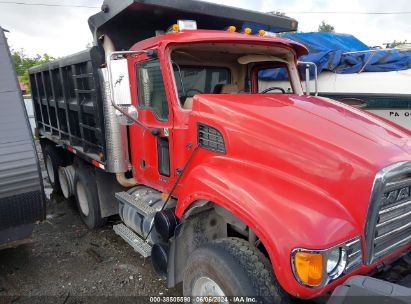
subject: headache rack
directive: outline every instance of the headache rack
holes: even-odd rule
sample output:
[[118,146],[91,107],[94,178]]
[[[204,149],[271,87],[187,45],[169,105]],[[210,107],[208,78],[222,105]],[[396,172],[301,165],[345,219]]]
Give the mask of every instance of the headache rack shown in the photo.
[[212,3],[202,1],[186,0],[105,0],[102,6],[102,11],[89,18],[89,25],[94,38],[95,46],[100,43],[99,38],[103,35],[108,35],[113,42],[117,50],[127,50],[138,41],[154,36],[157,30],[165,31],[179,19],[192,20],[196,21],[199,29],[204,29],[223,30],[230,26],[236,26],[239,31],[247,26],[266,30],[272,32],[285,32],[296,31],[298,27],[298,22],[294,19],[290,18],[286,16],[259,12]]

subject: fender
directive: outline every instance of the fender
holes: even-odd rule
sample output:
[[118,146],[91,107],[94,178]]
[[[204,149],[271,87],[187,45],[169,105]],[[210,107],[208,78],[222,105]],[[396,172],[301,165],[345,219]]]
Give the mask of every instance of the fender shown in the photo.
[[209,151],[199,150],[196,158],[204,161],[186,173],[176,209],[177,216],[181,218],[193,202],[203,199],[210,201],[228,210],[240,219],[253,230],[263,243],[268,252],[276,276],[285,290],[294,295],[303,296],[307,289],[297,283],[292,273],[290,258],[291,251],[297,247],[320,249],[329,247],[361,234],[362,230],[354,220],[344,206],[317,187],[276,170],[256,163],[246,162],[222,156],[216,156]]

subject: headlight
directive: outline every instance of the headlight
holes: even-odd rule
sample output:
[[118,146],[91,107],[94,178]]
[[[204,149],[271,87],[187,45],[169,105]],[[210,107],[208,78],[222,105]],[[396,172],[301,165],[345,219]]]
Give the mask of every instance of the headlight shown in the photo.
[[338,265],[340,260],[341,255],[341,251],[339,247],[338,247],[331,249],[328,254],[327,265],[327,273],[329,273],[333,272]]
[[294,275],[299,283],[305,286],[314,287],[319,287],[324,286],[330,282],[353,270],[362,263],[362,255],[360,237],[356,238],[341,244],[325,250],[311,250],[299,248],[293,250],[291,257],[291,262]]
[[346,249],[343,247],[334,247],[328,252],[327,253],[327,275],[332,279],[338,278],[344,271],[347,264],[347,258]]

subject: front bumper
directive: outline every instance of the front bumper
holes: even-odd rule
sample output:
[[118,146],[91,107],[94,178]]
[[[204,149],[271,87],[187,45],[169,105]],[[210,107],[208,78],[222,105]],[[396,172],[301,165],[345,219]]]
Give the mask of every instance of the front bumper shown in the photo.
[[327,304],[341,304],[362,303],[385,304],[390,303],[407,304],[411,303],[411,288],[406,287],[385,281],[370,277],[362,276],[353,276],[345,282],[345,284],[340,286],[335,289]]

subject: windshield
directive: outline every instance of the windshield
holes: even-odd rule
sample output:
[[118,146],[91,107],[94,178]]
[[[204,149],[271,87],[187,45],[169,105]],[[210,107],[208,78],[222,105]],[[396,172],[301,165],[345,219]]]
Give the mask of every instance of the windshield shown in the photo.
[[[212,43],[202,43],[180,46],[171,51],[171,62],[177,95],[183,108],[188,109],[192,108],[192,97],[197,94],[249,94],[253,93],[276,94],[301,93],[301,85],[296,89],[295,81],[299,82],[295,66],[293,53],[289,50],[284,48],[263,45]],[[275,84],[268,86],[261,82],[267,73],[279,75],[281,81],[286,83],[282,86]]]
[[179,96],[184,96],[191,97],[198,93],[215,93],[218,89],[220,85],[229,84],[231,77],[229,68],[219,67],[197,66],[190,66],[173,64],[174,76],[176,80],[176,85]]
[[257,90],[259,93],[282,94],[288,94],[293,93],[292,83],[291,83],[287,66],[283,64],[278,64],[276,67],[262,68],[258,70],[257,75],[257,83],[258,87]]

